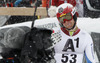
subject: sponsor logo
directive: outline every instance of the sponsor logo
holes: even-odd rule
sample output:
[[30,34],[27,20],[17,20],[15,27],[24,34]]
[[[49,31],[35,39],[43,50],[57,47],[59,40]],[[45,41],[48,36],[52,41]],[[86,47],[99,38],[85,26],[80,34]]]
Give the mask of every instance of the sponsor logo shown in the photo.
[[46,28],[51,29],[55,27],[57,27],[56,23],[47,23],[49,24],[38,25],[35,27],[42,28]]
[[62,7],[58,9],[58,12],[61,13],[63,12],[63,8]]

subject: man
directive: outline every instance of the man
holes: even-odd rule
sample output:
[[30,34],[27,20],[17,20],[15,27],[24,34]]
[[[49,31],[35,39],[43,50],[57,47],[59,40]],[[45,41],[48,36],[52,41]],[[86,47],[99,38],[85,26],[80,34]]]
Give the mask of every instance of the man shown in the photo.
[[87,61],[87,63],[95,63],[94,56],[93,46],[93,42],[91,36],[86,32],[78,28],[76,24],[77,24],[77,20],[76,11],[74,7],[70,4],[66,3],[64,3],[57,7],[56,14],[58,20],[60,24],[61,29],[60,27],[60,29],[54,29],[54,31],[55,33],[55,30],[58,31],[59,31],[59,33],[62,37],[61,36],[61,41],[60,41],[57,43],[56,44],[54,47],[55,51],[55,56],[54,56],[56,60],[56,63],[82,63],[83,61],[84,54]]

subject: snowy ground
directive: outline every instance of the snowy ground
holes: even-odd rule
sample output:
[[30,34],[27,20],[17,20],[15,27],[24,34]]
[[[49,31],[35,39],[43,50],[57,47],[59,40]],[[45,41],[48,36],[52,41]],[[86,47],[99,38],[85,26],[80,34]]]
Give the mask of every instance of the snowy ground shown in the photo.
[[[78,18],[77,23],[78,27],[88,32],[88,33],[95,32],[100,33],[100,18],[93,19],[89,18]],[[50,28],[58,27],[59,28],[58,22],[56,18],[46,18],[44,19],[40,19],[36,20],[34,26],[39,27],[44,27],[49,28],[52,29]],[[31,25],[32,21],[27,21],[29,22],[26,22],[15,24],[5,26],[1,27],[0,28],[0,29],[8,27],[12,27],[21,26],[26,26],[31,27]],[[98,59],[96,53],[95,54],[96,62],[98,62]]]

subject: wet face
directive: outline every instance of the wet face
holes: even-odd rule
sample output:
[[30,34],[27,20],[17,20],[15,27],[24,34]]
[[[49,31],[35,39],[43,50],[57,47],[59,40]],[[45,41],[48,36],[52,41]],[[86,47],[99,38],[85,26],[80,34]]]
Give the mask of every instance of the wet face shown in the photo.
[[73,18],[71,21],[65,21],[63,24],[64,27],[68,29],[71,29],[74,25],[75,22]]

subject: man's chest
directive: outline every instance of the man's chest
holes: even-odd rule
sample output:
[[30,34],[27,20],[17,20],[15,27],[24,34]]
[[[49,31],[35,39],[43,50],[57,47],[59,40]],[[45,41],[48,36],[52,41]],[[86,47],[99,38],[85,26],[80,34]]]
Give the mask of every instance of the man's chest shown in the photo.
[[85,42],[85,37],[81,35],[76,36],[72,37],[62,35],[61,41],[60,42],[56,44],[55,48],[56,52],[60,53],[65,52],[76,52],[83,53],[86,46],[86,42],[85,44],[86,40]]

